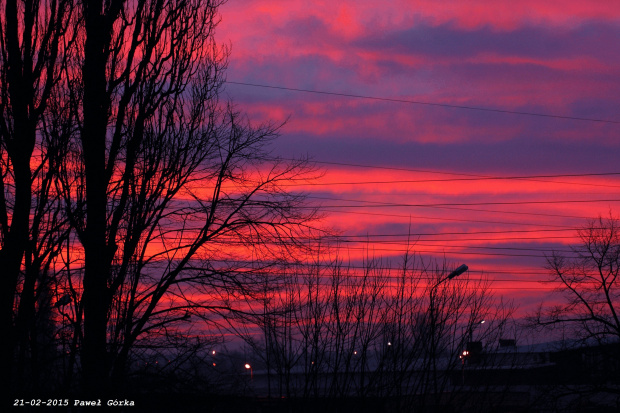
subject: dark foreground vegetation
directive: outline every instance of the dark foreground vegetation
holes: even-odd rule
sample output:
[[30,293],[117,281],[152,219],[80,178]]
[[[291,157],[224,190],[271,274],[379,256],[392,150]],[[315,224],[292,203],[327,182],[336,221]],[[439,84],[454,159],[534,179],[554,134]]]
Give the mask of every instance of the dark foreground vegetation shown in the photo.
[[570,257],[550,256],[549,272],[566,296],[565,305],[542,309],[531,317],[530,326],[541,329],[563,326],[572,338],[543,348],[528,346],[526,330],[512,319],[513,307],[490,294],[488,280],[453,273],[455,265],[418,257],[413,244],[398,262],[374,258],[350,259],[339,252],[336,236],[320,225],[320,211],[289,185],[315,180],[320,174],[307,160],[284,160],[270,155],[279,124],[254,125],[228,101],[221,99],[229,49],[214,42],[220,0],[45,0],[2,0],[0,20],[0,319],[0,377],[13,398],[3,405],[53,401],[64,409],[87,412],[89,401],[111,402],[128,411],[557,411],[618,408],[618,269],[620,245],[616,218],[595,220],[581,232],[582,242]]

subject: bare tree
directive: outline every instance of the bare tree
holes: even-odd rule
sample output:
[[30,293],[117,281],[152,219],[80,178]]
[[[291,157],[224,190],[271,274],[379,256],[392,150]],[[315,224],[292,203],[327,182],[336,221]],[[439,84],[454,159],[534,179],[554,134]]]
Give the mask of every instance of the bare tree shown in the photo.
[[84,326],[81,360],[87,387],[100,389],[101,377],[108,377],[110,370],[122,377],[132,346],[141,338],[182,322],[188,313],[206,317],[203,311],[218,306],[207,298],[218,288],[229,288],[245,282],[242,273],[216,260],[238,261],[258,253],[260,243],[278,247],[291,243],[313,217],[313,209],[299,209],[304,198],[286,193],[279,184],[304,177],[309,171],[304,162],[271,161],[267,144],[276,136],[277,125],[252,126],[230,105],[218,100],[229,50],[216,44],[212,36],[219,19],[217,9],[221,1],[145,1],[82,2],[80,10],[85,24],[79,29],[83,35],[79,71],[66,75],[66,88],[71,90],[75,127],[74,154],[62,180],[68,213],[84,252],[83,292]]
[[560,284],[558,290],[564,298],[564,302],[548,308],[541,308],[533,320],[538,324],[544,326],[568,326],[575,338],[595,341],[602,344],[611,341],[620,339],[620,320],[619,316],[620,290],[618,285],[620,272],[620,221],[611,215],[607,218],[600,217],[589,222],[578,234],[582,244],[572,247],[572,255],[568,256],[561,253],[553,253],[547,260],[547,267],[552,281]]
[[565,411],[569,405],[578,406],[581,402],[589,405],[620,406],[620,385],[617,371],[620,360],[620,321],[619,317],[620,291],[618,283],[620,279],[620,221],[610,213],[609,217],[590,220],[584,228],[578,231],[581,244],[573,246],[571,254],[553,253],[547,260],[550,281],[557,285],[558,303],[546,307],[542,305],[529,319],[534,327],[555,334],[560,330],[562,342],[557,351],[557,358],[570,358],[572,367],[562,372],[566,383],[551,386],[547,393],[551,402],[556,403]]
[[[19,357],[23,362],[27,351],[36,352],[35,341],[29,341],[36,316],[38,297],[48,288],[44,275],[58,251],[55,246],[62,235],[58,228],[63,220],[54,204],[53,181],[52,177],[58,161],[57,145],[51,145],[41,133],[52,95],[58,86],[63,67],[66,63],[67,49],[74,39],[72,25],[74,19],[73,2],[64,0],[36,1],[7,0],[0,2],[3,11],[0,17],[0,236],[0,267],[3,271],[0,281],[1,306],[0,313],[0,326],[10,337],[2,341],[1,354],[6,358],[2,363],[2,379],[13,385],[13,357],[18,346]],[[18,363],[17,383],[24,373],[25,363]],[[35,361],[31,366],[39,366]]]
[[[260,386],[266,380],[268,394],[273,396],[296,397],[334,409],[354,399],[387,404],[391,401],[415,409],[459,405],[459,393],[464,385],[461,354],[473,339],[484,344],[479,364],[490,370],[499,358],[491,356],[505,331],[513,309],[493,298],[488,281],[463,278],[443,282],[450,272],[448,266],[425,263],[420,257],[409,253],[404,256],[401,268],[396,276],[381,259],[368,256],[360,266],[344,263],[337,250],[332,257],[326,248],[313,261],[289,267],[282,283],[270,286],[254,305],[264,307],[264,313],[244,324],[232,323],[233,330],[242,336],[254,351],[254,360],[267,368],[255,370],[255,383]],[[467,377],[467,389],[471,403],[477,390],[484,400],[483,384]],[[493,390],[497,393],[504,390],[497,384]]]
[[51,347],[62,348],[65,383],[72,383],[74,369],[81,369],[86,390],[99,393],[108,387],[108,377],[123,378],[128,371],[132,358],[142,358],[145,352],[132,350],[164,342],[196,348],[185,339],[190,325],[199,320],[214,322],[236,308],[234,297],[254,291],[256,280],[251,263],[260,256],[263,262],[302,247],[297,236],[312,230],[316,210],[306,207],[303,196],[290,193],[280,184],[315,175],[306,161],[284,161],[272,157],[269,145],[277,135],[279,124],[252,125],[230,102],[220,101],[229,48],[215,44],[214,31],[220,19],[217,10],[222,1],[176,0],[47,1],[7,0],[1,3],[5,13],[0,17],[2,64],[0,72],[0,265],[3,269],[0,323],[14,340],[3,340],[4,379],[10,380],[16,354],[20,362],[30,357],[33,369],[46,363],[36,363],[40,333],[48,328]]

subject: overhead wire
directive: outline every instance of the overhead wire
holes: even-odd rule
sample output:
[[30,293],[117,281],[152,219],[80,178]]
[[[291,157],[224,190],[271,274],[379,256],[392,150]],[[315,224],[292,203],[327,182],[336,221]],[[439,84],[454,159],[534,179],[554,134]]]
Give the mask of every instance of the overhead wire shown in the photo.
[[620,199],[597,199],[593,200],[568,200],[546,201],[506,201],[484,202],[476,202],[462,203],[458,202],[450,203],[432,203],[424,204],[402,203],[382,203],[376,202],[376,205],[327,205],[328,208],[364,208],[387,207],[421,207],[466,206],[504,205],[527,205],[550,204],[582,203],[616,202],[620,202]]
[[[561,281],[550,279],[545,280],[521,278],[512,278],[508,280],[484,277],[474,277],[467,276],[458,279],[465,282],[490,282],[485,288],[493,290],[519,289],[549,291],[557,291],[558,285],[562,285]],[[330,274],[300,271],[289,273],[275,271],[265,272],[264,270],[254,271],[250,269],[246,271],[242,270],[235,270],[234,273],[244,274],[251,273],[251,275],[276,276],[302,276],[323,279],[330,279],[334,276]],[[352,278],[350,279],[370,278],[370,279],[378,277],[388,280],[396,280],[403,279],[403,274],[394,274],[390,270],[388,273],[376,274],[354,273],[348,272],[339,274],[343,279]],[[416,275],[410,284],[415,284],[419,281],[422,281],[422,287],[427,286],[429,282],[437,279],[432,276]],[[542,284],[535,287],[527,287],[521,286],[517,287],[493,285],[493,283],[500,283]],[[372,269],[381,271],[392,269],[398,271],[403,271],[403,268],[389,268],[380,266]],[[344,270],[355,269],[368,270],[368,268],[361,266],[346,266]],[[424,272],[440,272],[432,270],[424,270]],[[592,284],[592,282],[584,282],[583,284]],[[493,274],[493,272],[485,272],[485,274]],[[226,271],[225,269],[219,271]]]
[[[521,251],[530,251],[553,252],[560,252],[573,253],[574,251],[565,249],[535,248],[513,247],[502,247],[484,246],[456,245],[452,244],[450,248],[480,249],[500,250]],[[435,245],[423,243],[408,244],[406,240],[384,240],[380,241],[370,240],[366,241],[352,240],[343,240],[344,243],[355,243],[357,244],[362,243],[366,244],[379,243],[383,245],[387,244],[390,245],[403,245],[401,246],[409,245],[412,247],[436,247],[439,245]]]
[[[405,240],[339,240],[339,244],[353,244],[353,246],[348,245],[346,249],[367,250],[380,250],[400,252],[405,251],[402,249],[387,249],[376,247],[375,244],[380,245],[401,246],[411,249],[415,252],[438,253],[443,253],[448,251],[426,250],[422,250],[418,247],[439,247],[441,245],[421,243],[409,243]],[[511,247],[505,246],[501,247],[487,246],[456,245],[452,244],[449,248],[456,248],[482,250],[524,251],[533,251],[553,253],[574,253],[574,251],[560,248],[539,248]],[[230,246],[239,246],[246,245],[246,243],[234,241],[221,240],[212,242],[212,244],[220,244]],[[450,250],[455,255],[466,252]],[[365,247],[358,247],[354,245],[365,244]],[[276,241],[272,243],[278,246],[279,242]],[[264,242],[264,245],[271,244],[268,242]],[[537,257],[541,257],[541,255],[531,255]],[[463,241],[458,239],[454,241]],[[475,253],[466,253],[470,255]]]
[[[377,165],[338,162],[309,159],[308,162],[316,164],[321,164],[364,168],[371,169],[392,170],[406,172],[435,174],[455,176],[463,176],[468,178],[438,179],[414,180],[372,181],[362,181],[346,182],[326,183],[310,182],[306,179],[294,179],[300,183],[288,184],[283,184],[283,186],[323,186],[346,185],[379,184],[410,183],[439,182],[467,181],[488,180],[516,180],[537,182],[570,185],[602,187],[620,189],[620,185],[600,184],[581,182],[571,182],[543,179],[535,179],[545,177],[551,178],[558,177],[580,177],[603,176],[615,176],[620,175],[620,172],[585,173],[579,174],[530,175],[510,176],[502,176],[484,175],[459,172],[450,172],[431,170],[396,167],[389,167]],[[280,157],[270,159],[276,161],[282,160],[297,161],[300,159]]]
[[[465,205],[485,205],[485,203],[467,204],[456,204],[458,203],[451,204],[447,203],[441,204],[406,204],[380,201],[376,201],[337,197],[328,197],[324,196],[308,195],[307,198],[312,199],[335,201],[352,202],[370,204],[374,204],[380,206],[415,206],[434,207],[442,209],[449,209],[470,210],[482,212],[510,213],[513,211],[490,210],[486,209],[482,210],[478,209],[461,208]],[[570,215],[536,213],[514,212],[516,214],[539,215],[564,218],[587,219],[587,217]],[[561,203],[564,201],[539,201],[537,202],[556,203]],[[329,206],[325,208],[330,208],[333,206]],[[323,204],[322,207],[326,207]]]
[[510,230],[488,231],[476,231],[454,232],[419,232],[408,234],[353,234],[338,236],[340,237],[355,238],[378,237],[384,237],[399,236],[404,237],[427,236],[459,235],[484,234],[493,234],[516,233],[525,233],[548,232],[557,232],[574,231],[579,228],[574,228],[566,227],[568,228],[554,229],[519,230]]
[[[500,213],[511,214],[554,217],[561,218],[588,219],[587,217],[555,214],[530,213],[511,211],[502,211],[482,209],[462,208],[436,207],[439,209],[453,209],[466,211]],[[327,208],[321,210],[328,212],[333,212],[349,214],[365,215],[408,218],[413,217],[418,217],[415,215],[395,214],[385,213],[370,212],[354,211],[330,210]],[[456,219],[446,219],[449,220],[458,220]],[[428,219],[435,219],[436,218],[427,218]]]
[[620,124],[620,121],[606,119],[592,118],[541,113],[488,108],[473,106],[449,104],[407,99],[389,98],[365,95],[328,91],[288,87],[230,80],[224,81],[229,84],[269,89],[289,91],[325,95],[360,99],[400,103],[448,108],[453,109],[461,109],[473,111],[479,111],[517,115],[558,119],[580,121],[599,123]]
[[[311,161],[316,163],[413,172],[433,173],[456,176],[467,176],[463,178],[400,180],[359,181],[351,182],[308,182],[284,184],[286,186],[325,186],[348,185],[374,185],[473,181],[492,180],[522,180],[558,184],[578,185],[620,188],[620,185],[601,184],[582,182],[548,181],[544,179],[563,178],[577,178],[611,176],[618,176],[620,172],[541,175],[494,176],[454,173],[413,169],[376,166],[324,161]],[[407,215],[385,214],[342,210],[346,208],[409,207],[421,207],[510,214],[584,219],[587,217],[553,214],[479,209],[462,207],[494,205],[527,205],[550,204],[619,202],[620,199],[611,199],[522,201],[417,204],[401,203],[382,203],[378,202],[373,205],[368,201],[335,199],[346,202],[366,202],[366,205],[323,205],[322,208],[335,208],[340,213],[407,217]],[[304,89],[230,81],[227,83],[248,86],[347,97],[462,109],[571,120],[619,124],[620,121],[528,112],[504,110],[471,106],[445,104],[402,99],[397,99]],[[512,223],[506,222],[442,218],[434,217],[417,217],[425,219],[434,219],[448,221],[487,223],[510,225],[520,225],[553,227],[558,228],[562,226],[549,224]],[[510,247],[493,247],[453,245],[451,247],[470,249],[486,249],[532,251],[555,251],[557,250]],[[469,253],[461,251],[460,254],[514,256],[533,256],[535,255],[514,254]],[[575,239],[575,237],[563,237],[531,237],[530,240]],[[382,243],[387,244],[404,243],[404,241],[383,239]],[[357,236],[352,235],[340,241],[353,243],[361,242],[350,239]],[[423,236],[447,235],[451,233],[421,234]],[[486,231],[475,231],[466,234],[494,233]],[[482,239],[469,238],[473,241],[488,240],[498,241],[492,238]],[[579,228],[565,228],[557,231],[574,231]],[[502,231],[502,233],[529,232],[524,230],[519,231]],[[530,232],[541,232],[553,230],[538,229]],[[525,240],[517,237],[503,240]],[[390,234],[380,234],[386,237],[394,237]],[[415,244],[419,246],[433,246],[428,244]],[[379,250],[394,251],[380,248]],[[426,240],[436,242],[440,240]],[[376,241],[367,240],[368,243]]]
[[[380,184],[384,185],[389,184],[420,183],[454,182],[475,181],[502,180],[520,180],[550,183],[577,185],[581,183],[558,181],[552,181],[533,179],[537,177],[578,177],[601,176],[619,176],[620,172],[611,172],[609,173],[570,174],[550,175],[507,176],[494,176],[471,178],[432,179],[398,180],[366,181],[323,182],[307,182],[302,179],[298,179],[299,182],[304,182],[300,185],[311,186],[325,186],[348,185],[375,185]],[[620,185],[600,185],[596,184],[593,186],[602,186],[616,188],[620,188]],[[282,184],[282,186],[299,186],[300,184],[294,183],[289,184]],[[590,183],[588,186],[592,186]]]

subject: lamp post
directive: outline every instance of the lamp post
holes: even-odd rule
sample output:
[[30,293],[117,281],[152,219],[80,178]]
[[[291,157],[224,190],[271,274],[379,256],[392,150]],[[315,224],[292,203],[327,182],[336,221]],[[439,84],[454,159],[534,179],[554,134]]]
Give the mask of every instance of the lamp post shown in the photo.
[[250,371],[251,382],[253,379],[253,373],[252,366],[248,363],[246,363],[244,367],[245,367],[245,369]]
[[431,354],[433,366],[433,383],[435,398],[437,398],[438,389],[436,360],[437,356],[436,351],[436,331],[437,322],[435,319],[434,296],[435,292],[439,285],[448,280],[455,278],[468,270],[468,265],[462,264],[446,276],[434,284],[430,291],[429,296],[430,301],[429,305],[429,309],[431,333]]

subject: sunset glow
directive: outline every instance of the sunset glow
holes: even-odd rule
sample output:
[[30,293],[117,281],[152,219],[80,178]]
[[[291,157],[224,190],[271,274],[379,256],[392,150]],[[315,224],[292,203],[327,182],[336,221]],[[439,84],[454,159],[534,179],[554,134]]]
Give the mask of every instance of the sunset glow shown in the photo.
[[620,92],[620,56],[615,45],[620,34],[620,10],[609,3],[587,4],[580,2],[495,2],[491,9],[486,2],[390,2],[379,5],[375,2],[300,2],[229,1],[221,10],[223,19],[218,29],[218,39],[234,44],[225,91],[256,122],[286,120],[274,154],[289,158],[309,156],[326,174],[315,182],[291,182],[292,190],[306,193],[327,212],[323,223],[340,231],[344,238],[343,252],[354,261],[371,254],[396,260],[408,249],[428,258],[432,257],[456,264],[468,262],[471,277],[488,276],[499,294],[515,299],[526,310],[543,300],[550,300],[552,285],[546,283],[545,257],[557,250],[570,254],[570,247],[578,241],[576,230],[598,215],[618,214],[620,179],[616,165],[620,149],[617,133]]

